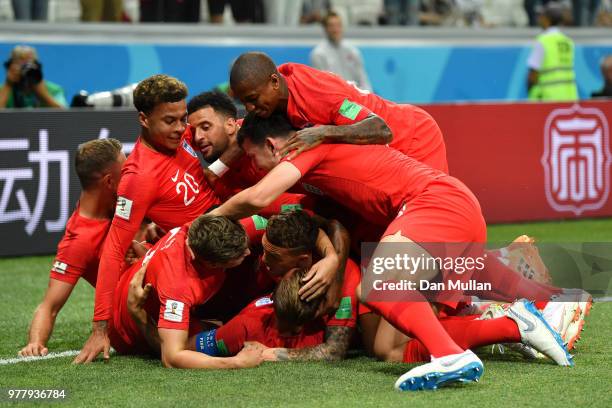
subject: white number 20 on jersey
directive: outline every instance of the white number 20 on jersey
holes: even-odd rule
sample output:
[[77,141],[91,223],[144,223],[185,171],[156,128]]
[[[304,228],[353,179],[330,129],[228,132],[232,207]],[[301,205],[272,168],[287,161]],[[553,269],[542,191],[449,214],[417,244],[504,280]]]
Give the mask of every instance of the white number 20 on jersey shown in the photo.
[[180,170],[178,170],[174,177],[171,178],[172,181],[176,183],[176,190],[177,194],[181,195],[182,193],[184,200],[184,205],[188,206],[194,201],[196,196],[200,192],[198,184],[193,176],[186,172],[184,173],[182,181],[177,182],[179,178],[179,174]]

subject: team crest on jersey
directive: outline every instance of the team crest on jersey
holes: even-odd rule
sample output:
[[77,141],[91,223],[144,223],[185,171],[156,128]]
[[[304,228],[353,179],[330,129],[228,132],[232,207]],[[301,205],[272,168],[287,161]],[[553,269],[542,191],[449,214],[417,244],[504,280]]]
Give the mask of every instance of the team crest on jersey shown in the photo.
[[65,274],[67,269],[67,264],[63,262],[59,261],[56,260],[53,265],[52,270],[54,272],[61,274]]
[[128,199],[124,197],[119,196],[117,199],[115,215],[118,217],[129,221],[130,218],[133,201]]
[[183,318],[184,303],[174,300],[169,299],[166,301],[166,305],[164,313],[164,320],[180,323],[182,322]]
[[255,302],[255,306],[258,307],[273,304],[273,300],[269,297],[262,297]]
[[544,131],[544,151],[541,161],[545,174],[545,190],[547,201],[552,208],[559,212],[571,211],[578,216],[585,211],[600,209],[608,200],[610,184],[610,165],[612,161],[609,146],[609,128],[605,115],[598,108],[584,108],[576,104],[570,108],[556,109],[549,114]]
[[314,194],[323,196],[324,194],[324,192],[315,186],[306,183],[302,183],[303,188],[308,192],[309,192]]
[[183,142],[183,148],[192,156],[197,158],[196,152],[193,149],[185,139]]

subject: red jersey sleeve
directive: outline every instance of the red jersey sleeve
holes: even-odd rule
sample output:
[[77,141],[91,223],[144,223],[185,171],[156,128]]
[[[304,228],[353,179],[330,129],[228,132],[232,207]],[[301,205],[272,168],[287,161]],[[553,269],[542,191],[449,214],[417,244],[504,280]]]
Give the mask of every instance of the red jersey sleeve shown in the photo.
[[94,255],[92,249],[87,246],[88,243],[78,241],[74,241],[67,245],[63,245],[64,239],[58,246],[58,250],[50,274],[50,278],[68,283],[74,286],[82,275],[83,276],[95,261],[92,257]]
[[274,313],[272,300],[268,297],[262,297],[251,304],[244,309],[236,316],[227,323],[217,329],[215,337],[219,354],[223,356],[229,356],[237,354],[243,347],[245,341],[255,341],[264,342],[265,331],[264,322],[269,321],[265,317],[270,316]]
[[114,291],[121,275],[121,269],[125,254],[135,234],[138,230],[152,202],[156,187],[156,182],[134,173],[127,173],[122,176],[118,189],[118,195],[115,213],[112,223],[103,247],[98,274],[96,288],[94,314],[94,321],[106,320],[110,319],[112,312],[112,300]]
[[341,298],[340,305],[336,312],[327,322],[327,326],[342,326],[354,328],[357,322],[357,312],[358,300],[356,296],[356,289],[360,282],[361,278],[359,267],[355,262],[350,259],[348,259],[345,270],[344,280],[341,291]]
[[296,167],[303,177],[312,169],[316,167],[323,159],[329,148],[329,145],[321,145],[313,149],[303,152],[295,158],[290,161],[283,159],[283,161],[291,164]]
[[[158,328],[189,331],[190,311],[194,305],[194,301],[188,279],[178,279],[167,275],[169,271],[172,271],[172,265],[169,259],[160,257],[152,257],[148,269],[158,269],[157,273],[159,277],[156,288],[160,305],[158,321]],[[162,281],[161,275],[166,276]]]
[[[290,99],[288,107],[288,116],[293,120],[297,115],[311,125],[349,125],[360,121],[373,114],[371,110],[359,103],[360,93],[364,92],[337,75],[330,72],[317,70],[313,68],[299,64],[284,64],[279,67],[279,71],[286,77],[290,93]],[[318,101],[312,104],[311,101]],[[291,122],[296,124],[296,120]]]
[[245,230],[247,234],[249,241],[249,246],[253,247],[261,244],[261,241],[266,229],[268,221],[267,219],[261,216],[257,215],[253,215],[253,216],[242,219],[239,221]]

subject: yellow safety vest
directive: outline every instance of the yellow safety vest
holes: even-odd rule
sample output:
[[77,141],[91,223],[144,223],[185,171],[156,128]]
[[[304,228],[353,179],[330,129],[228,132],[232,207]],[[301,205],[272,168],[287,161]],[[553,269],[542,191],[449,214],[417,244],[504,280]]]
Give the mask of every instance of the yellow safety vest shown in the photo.
[[578,93],[575,79],[574,64],[574,44],[572,40],[561,32],[552,32],[539,35],[537,39],[541,44],[544,50],[544,56],[542,65],[538,71],[538,82],[529,91],[529,100],[554,101],[574,101],[578,99]]

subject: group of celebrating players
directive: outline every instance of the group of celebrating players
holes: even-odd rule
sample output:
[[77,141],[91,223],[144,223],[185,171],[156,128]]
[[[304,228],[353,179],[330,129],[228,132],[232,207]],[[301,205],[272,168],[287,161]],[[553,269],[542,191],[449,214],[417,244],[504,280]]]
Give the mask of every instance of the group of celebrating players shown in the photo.
[[[19,353],[23,356],[45,355],[56,317],[81,276],[96,288],[92,333],[74,362],[91,362],[101,353],[108,360],[111,346],[120,354],[157,354],[166,368],[241,368],[257,366],[264,361],[342,359],[355,343],[377,359],[406,363],[425,362],[402,375],[394,384],[397,390],[435,389],[449,383],[478,381],[484,371],[482,360],[470,350],[489,344],[511,344],[529,358],[546,357],[563,366],[574,365],[568,350],[575,346],[592,301],[585,292],[556,288],[544,279],[547,272],[529,238],[496,251],[485,250],[486,227],[477,198],[461,181],[449,175],[443,135],[432,117],[416,106],[392,103],[355,87],[333,74],[291,62],[278,66],[264,53],[247,52],[234,61],[230,75],[231,90],[249,112],[244,119],[238,119],[236,106],[228,95],[207,91],[186,102],[188,88],[176,78],[157,74],[142,81],[134,91],[134,102],[142,131],[127,160],[118,141],[111,139],[92,140],[79,146],[74,164],[83,190],[58,248],[45,297],[34,313],[27,344]],[[386,296],[372,289],[369,262],[359,268],[361,242],[379,242],[371,257],[392,257],[400,249],[403,255],[418,257],[481,257],[485,265],[462,274],[462,279],[490,283],[490,289],[466,291],[454,296],[430,295],[414,291]],[[422,268],[406,276],[403,270],[391,268],[383,278],[389,283],[405,280],[445,281],[454,271]],[[517,257],[543,279],[526,279],[512,263]],[[470,301],[473,296],[494,301],[485,312]],[[210,165],[203,169],[197,151]]]

